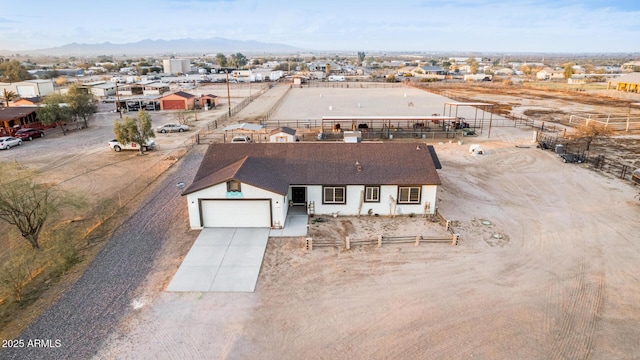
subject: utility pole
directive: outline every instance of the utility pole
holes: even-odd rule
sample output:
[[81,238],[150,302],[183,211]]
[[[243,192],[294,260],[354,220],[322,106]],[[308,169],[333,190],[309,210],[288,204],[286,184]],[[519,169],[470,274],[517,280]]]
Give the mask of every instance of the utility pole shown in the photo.
[[116,110],[119,114],[120,119],[122,119],[122,112],[121,108],[119,95],[118,88],[118,82],[117,80],[115,84],[116,100]]
[[227,86],[228,102],[228,109],[229,119],[231,116],[231,112],[230,95],[229,78],[229,71],[227,68],[226,73],[226,82]]

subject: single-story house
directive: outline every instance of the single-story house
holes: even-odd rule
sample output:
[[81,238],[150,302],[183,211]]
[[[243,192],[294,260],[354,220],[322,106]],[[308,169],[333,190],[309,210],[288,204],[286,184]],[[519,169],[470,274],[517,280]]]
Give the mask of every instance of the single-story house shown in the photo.
[[542,70],[536,73],[536,78],[539,80],[557,80],[561,79],[564,80],[564,69],[553,69],[549,67],[547,67]]
[[511,76],[515,74],[515,72],[513,69],[505,67],[494,71],[494,75],[501,76]]
[[415,68],[410,72],[415,76],[431,76],[446,75],[447,71],[443,68],[439,66],[429,66],[424,65]]
[[619,91],[640,93],[640,72],[636,72],[634,73],[630,73],[611,80],[608,84],[608,89],[614,89]]
[[42,101],[42,97],[37,96],[35,97],[20,98],[14,101],[13,102],[13,106],[35,106],[39,105]]
[[169,91],[170,87],[168,83],[166,83],[155,81],[149,81],[145,82],[140,83],[143,87],[143,94],[146,95],[161,95]]
[[181,91],[177,91],[177,92],[166,95],[160,98],[161,110],[190,110],[194,109],[195,105],[195,95],[191,94]]
[[0,107],[0,136],[5,136],[14,132],[16,128],[27,127],[34,127],[39,128],[43,126],[38,121],[36,111],[37,107],[21,106],[14,106],[10,107]]
[[296,142],[297,139],[296,134],[296,130],[288,127],[281,127],[271,131],[269,135],[269,142],[276,143],[287,143]]
[[111,82],[103,81],[97,81],[99,82],[86,83],[82,85],[87,88],[95,97],[102,98],[116,95],[116,84]]
[[437,171],[441,166],[433,147],[429,145],[410,143],[336,143],[310,142],[277,144],[269,143],[211,144],[205,154],[193,181],[182,193],[187,198],[190,227],[196,229],[207,227],[283,227],[290,206],[303,206],[314,215],[392,215],[433,214],[435,210],[437,189],[441,182]]

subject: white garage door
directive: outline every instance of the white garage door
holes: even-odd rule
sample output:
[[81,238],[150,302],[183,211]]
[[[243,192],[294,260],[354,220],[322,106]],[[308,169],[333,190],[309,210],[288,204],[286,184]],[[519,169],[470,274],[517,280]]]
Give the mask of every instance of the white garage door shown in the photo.
[[203,200],[201,204],[202,208],[203,227],[271,227],[271,209],[269,200]]

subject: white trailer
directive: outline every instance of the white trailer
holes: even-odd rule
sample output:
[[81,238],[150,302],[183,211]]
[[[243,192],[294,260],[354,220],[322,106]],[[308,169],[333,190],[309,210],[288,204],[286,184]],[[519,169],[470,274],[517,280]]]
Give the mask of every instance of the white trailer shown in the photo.
[[491,81],[492,79],[492,75],[486,74],[468,74],[464,75],[464,80],[467,81]]
[[270,81],[277,81],[284,76],[284,72],[280,70],[278,71],[273,71],[271,72],[269,78],[270,76]]

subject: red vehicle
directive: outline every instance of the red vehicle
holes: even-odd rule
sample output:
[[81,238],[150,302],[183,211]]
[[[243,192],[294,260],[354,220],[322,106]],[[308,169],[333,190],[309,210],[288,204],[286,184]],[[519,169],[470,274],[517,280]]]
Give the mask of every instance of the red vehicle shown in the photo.
[[40,138],[45,136],[44,132],[41,130],[30,128],[24,128],[17,130],[13,137],[31,141],[32,139],[36,137]]

